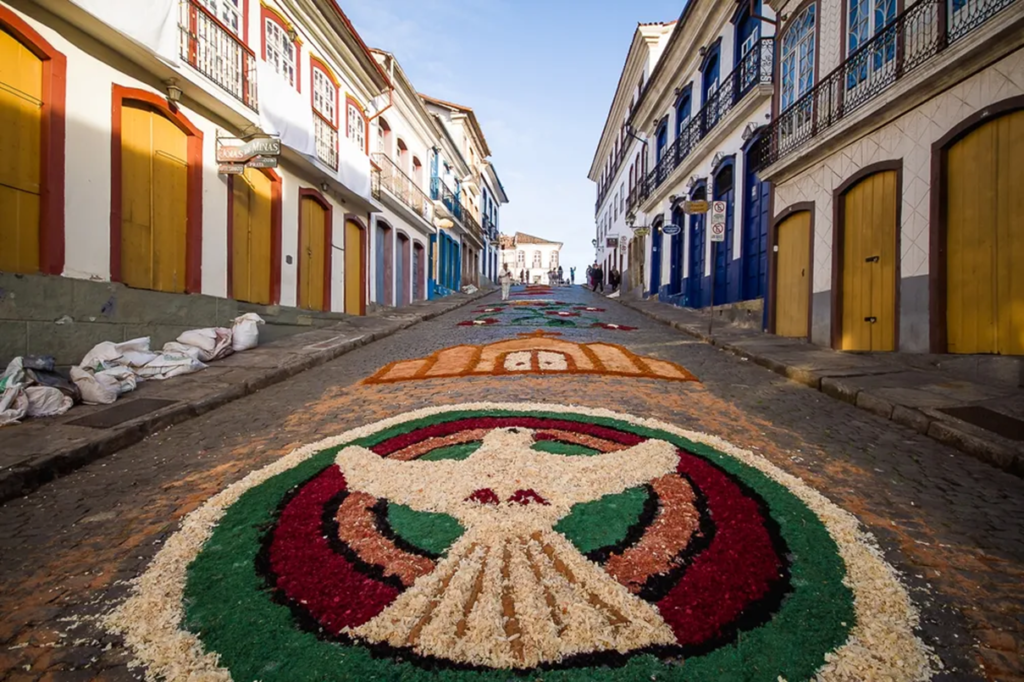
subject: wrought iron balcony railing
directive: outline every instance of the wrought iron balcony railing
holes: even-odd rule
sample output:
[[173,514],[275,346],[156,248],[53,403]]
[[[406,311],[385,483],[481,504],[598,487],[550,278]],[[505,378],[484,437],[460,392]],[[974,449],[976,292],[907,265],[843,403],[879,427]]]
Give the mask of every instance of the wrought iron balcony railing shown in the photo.
[[451,214],[456,218],[461,220],[462,206],[455,194],[439,177],[435,176],[431,178],[431,198],[436,201],[441,201]]
[[820,80],[815,86],[775,118],[752,150],[753,168],[757,170],[764,168],[792,153],[816,136],[833,127],[850,114],[871,101],[904,77],[1018,0],[920,0],[897,16],[838,67]]
[[374,198],[381,199],[382,189],[387,191],[427,221],[431,221],[431,202],[425,192],[394,163],[389,157],[382,153],[373,153],[371,157],[375,167],[372,173],[372,190]]
[[254,111],[258,111],[256,80],[256,58],[254,52],[245,45],[241,39],[204,6],[195,0],[181,0],[179,7],[179,41],[181,58],[191,66]]
[[314,110],[314,125],[316,149],[318,159],[332,169],[338,170],[338,131]]
[[691,153],[694,149],[748,93],[758,85],[773,83],[775,42],[773,38],[760,38],[744,56],[737,67],[723,79],[720,87],[709,96],[705,104],[679,132],[675,140],[662,151],[661,158],[652,170],[639,180],[636,186],[629,196],[628,211],[633,211],[648,198]]

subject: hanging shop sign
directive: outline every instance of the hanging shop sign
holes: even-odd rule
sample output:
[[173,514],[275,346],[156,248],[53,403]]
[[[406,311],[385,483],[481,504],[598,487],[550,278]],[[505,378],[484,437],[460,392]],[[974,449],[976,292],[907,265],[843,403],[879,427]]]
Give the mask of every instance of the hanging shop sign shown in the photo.
[[673,224],[669,224],[662,227],[662,233],[669,236],[673,236],[680,233],[682,229],[681,226]]
[[702,214],[707,213],[709,209],[709,205],[707,201],[685,201],[683,204],[683,211],[688,214]]
[[239,145],[222,143],[223,138],[219,138],[216,153],[216,159],[218,163],[225,163],[242,164],[256,157],[275,157],[281,154],[281,142],[279,138],[267,137],[265,138],[256,138]]
[[606,239],[606,248],[613,249],[618,248],[618,237],[610,237]]

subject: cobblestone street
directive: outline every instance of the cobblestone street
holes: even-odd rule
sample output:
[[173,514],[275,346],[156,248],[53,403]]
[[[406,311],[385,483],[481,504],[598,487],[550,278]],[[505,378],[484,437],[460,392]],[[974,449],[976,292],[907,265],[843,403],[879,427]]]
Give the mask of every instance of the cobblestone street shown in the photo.
[[[655,322],[613,301],[574,286],[531,297],[517,286],[508,307],[495,295],[354,350],[327,364],[161,432],[0,507],[0,680],[143,680],[120,636],[108,633],[97,620],[129,595],[130,581],[140,575],[186,516],[226,487],[305,444],[420,408],[486,401],[580,406],[653,419],[717,437],[760,455],[855,515],[878,541],[920,612],[919,637],[941,657],[942,669],[933,679],[1024,681],[1024,482],[901,426],[823,395]],[[575,343],[619,345],[638,356],[677,363],[694,375],[700,383],[606,373],[524,373],[520,375],[456,375],[381,383],[359,383],[393,362],[425,358],[440,350],[464,344],[485,345],[504,340],[548,337]],[[548,300],[566,304],[524,317],[515,308],[548,305]]]

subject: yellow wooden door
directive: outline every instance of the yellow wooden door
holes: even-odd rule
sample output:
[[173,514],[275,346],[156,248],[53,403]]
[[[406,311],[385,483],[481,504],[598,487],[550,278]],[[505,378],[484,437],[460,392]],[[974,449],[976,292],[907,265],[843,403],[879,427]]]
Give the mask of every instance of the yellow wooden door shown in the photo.
[[31,273],[38,271],[40,263],[39,236],[41,176],[40,172],[42,85],[42,61],[11,35],[0,29],[0,271]]
[[235,299],[260,304],[271,304],[272,180],[261,171],[251,168],[233,178],[232,265],[232,294]]
[[776,238],[778,249],[776,264],[775,309],[775,333],[779,336],[803,338],[808,337],[810,257],[810,212],[802,211],[793,214],[778,224],[776,230]]
[[842,293],[841,349],[856,351],[895,351],[896,308],[895,304],[897,259],[896,245],[897,215],[897,175],[895,171],[884,171],[867,177],[848,191],[843,198],[844,219]]
[[991,353],[1024,355],[1024,111],[1017,111],[995,119],[974,130],[949,149],[947,159],[947,340],[949,353]]
[[362,283],[362,231],[356,223],[348,220],[345,227],[345,273],[344,277],[345,287],[345,312],[354,315],[361,315],[363,290]]
[[326,211],[318,202],[305,196],[301,202],[301,212],[302,226],[299,253],[302,263],[299,287],[298,307],[315,310],[325,310],[325,297],[324,286],[326,237],[325,233]]
[[146,107],[127,104],[122,109],[121,132],[122,136],[122,258],[121,276],[124,283],[133,287],[169,292],[184,292],[186,286],[187,166],[187,135],[161,114]]

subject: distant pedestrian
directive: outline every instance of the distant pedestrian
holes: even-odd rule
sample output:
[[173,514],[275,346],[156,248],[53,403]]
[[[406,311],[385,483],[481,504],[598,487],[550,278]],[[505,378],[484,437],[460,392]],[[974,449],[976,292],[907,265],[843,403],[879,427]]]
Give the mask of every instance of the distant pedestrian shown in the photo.
[[609,274],[609,283],[613,291],[617,290],[621,281],[621,275],[617,268],[613,267]]
[[599,286],[603,294],[604,292],[604,274],[602,266],[599,264],[595,266],[593,274],[593,291],[596,292]]
[[575,267],[571,267],[570,270],[570,285],[574,286],[575,278]]
[[559,286],[564,284],[564,274],[562,266],[559,266],[558,269],[557,274],[558,282]]
[[500,275],[499,280],[500,280],[502,301],[507,301],[509,297],[512,280],[512,277],[506,266]]
[[521,270],[520,273],[520,282],[521,284],[525,284],[526,280],[526,275],[525,270]]

